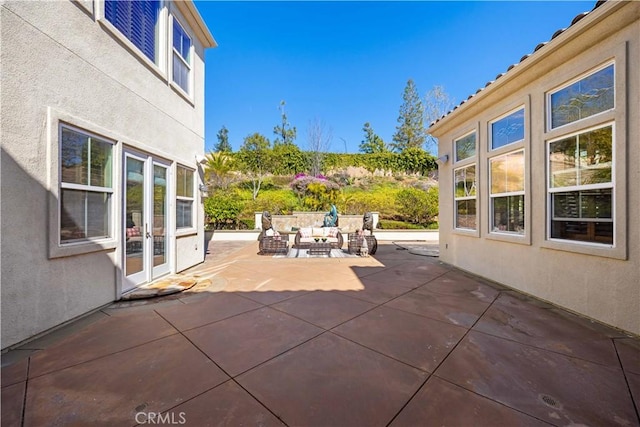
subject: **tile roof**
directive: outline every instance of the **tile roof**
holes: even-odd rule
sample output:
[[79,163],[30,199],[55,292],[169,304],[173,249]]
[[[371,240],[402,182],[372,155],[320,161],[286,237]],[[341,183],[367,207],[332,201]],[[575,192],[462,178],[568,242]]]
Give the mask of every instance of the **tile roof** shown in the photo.
[[473,94],[442,116],[431,123],[430,126],[432,126],[440,121],[467,102],[469,101],[493,83],[508,73],[508,72],[533,55],[540,49],[557,37],[569,28],[578,22],[583,18],[609,0],[598,0],[591,11],[581,13],[575,16],[567,28],[560,29],[555,32],[554,33],[549,41],[539,43],[532,52],[523,56],[518,63],[510,65],[505,72],[497,75],[494,80],[487,82],[484,87],[480,88]]

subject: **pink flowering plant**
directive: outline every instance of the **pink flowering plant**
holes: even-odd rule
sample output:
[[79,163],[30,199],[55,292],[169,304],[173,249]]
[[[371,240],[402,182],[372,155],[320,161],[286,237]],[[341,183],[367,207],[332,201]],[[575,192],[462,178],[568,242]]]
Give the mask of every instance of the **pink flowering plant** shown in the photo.
[[336,183],[329,180],[323,175],[313,176],[308,176],[304,174],[298,174],[291,183],[290,186],[295,193],[306,207],[316,210],[326,209],[330,204],[334,203],[340,192],[340,186]]

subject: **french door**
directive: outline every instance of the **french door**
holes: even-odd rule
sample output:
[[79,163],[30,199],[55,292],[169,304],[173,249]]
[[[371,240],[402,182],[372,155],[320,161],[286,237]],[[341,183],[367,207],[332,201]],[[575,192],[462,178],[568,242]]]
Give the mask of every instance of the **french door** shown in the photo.
[[124,151],[124,180],[123,226],[124,258],[123,266],[124,272],[123,293],[170,272],[169,253],[169,238],[168,234],[169,218],[168,214],[169,210],[168,185],[170,179],[169,164],[144,153],[132,151]]

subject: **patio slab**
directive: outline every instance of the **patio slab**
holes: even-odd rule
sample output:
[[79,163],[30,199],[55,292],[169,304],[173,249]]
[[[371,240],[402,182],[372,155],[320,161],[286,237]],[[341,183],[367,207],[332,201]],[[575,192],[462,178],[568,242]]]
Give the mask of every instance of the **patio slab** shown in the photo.
[[293,259],[258,256],[258,242],[211,242],[206,262],[183,273],[198,278],[199,285],[183,292],[155,299],[119,302],[2,355],[2,425],[148,425],[152,414],[181,425],[345,426],[516,425],[530,426],[570,424],[640,426],[640,339],[456,269],[430,256],[417,255],[392,244],[380,243],[376,255],[366,258],[337,258]]

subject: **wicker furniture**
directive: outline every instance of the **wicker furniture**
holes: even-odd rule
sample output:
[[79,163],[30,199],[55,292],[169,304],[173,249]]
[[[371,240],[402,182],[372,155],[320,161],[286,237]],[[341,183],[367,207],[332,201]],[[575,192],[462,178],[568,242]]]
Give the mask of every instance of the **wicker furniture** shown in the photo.
[[371,255],[375,254],[378,246],[376,237],[372,235],[360,236],[356,233],[348,233],[348,252],[351,254],[355,254],[360,255],[362,243],[361,237],[365,238],[367,242],[368,252]]
[[261,239],[259,243],[259,255],[278,254],[287,254],[289,250],[289,244],[288,237],[290,236],[286,235],[274,236],[266,236]]
[[327,242],[311,242],[308,251],[308,255],[310,256],[325,255],[330,256],[331,251],[332,247],[332,244]]
[[311,243],[315,242],[316,237],[317,239],[327,238],[327,243],[330,243],[332,248],[337,249],[341,249],[345,240],[337,227],[315,227],[311,228],[301,229],[296,233],[294,241],[294,247],[301,249],[308,248]]

